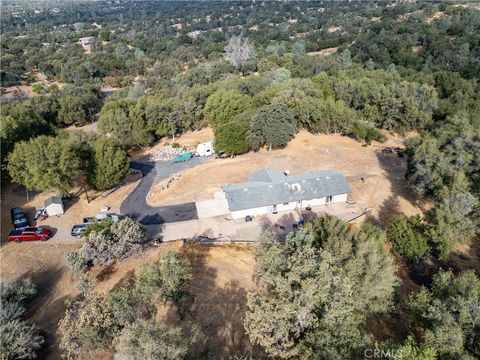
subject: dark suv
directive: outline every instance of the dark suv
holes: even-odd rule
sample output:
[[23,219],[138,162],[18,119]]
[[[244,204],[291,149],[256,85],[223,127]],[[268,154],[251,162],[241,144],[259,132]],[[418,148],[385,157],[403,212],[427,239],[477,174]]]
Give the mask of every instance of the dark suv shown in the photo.
[[24,212],[21,208],[12,208],[11,211],[11,218],[15,229],[21,229],[25,228],[29,226],[28,220]]

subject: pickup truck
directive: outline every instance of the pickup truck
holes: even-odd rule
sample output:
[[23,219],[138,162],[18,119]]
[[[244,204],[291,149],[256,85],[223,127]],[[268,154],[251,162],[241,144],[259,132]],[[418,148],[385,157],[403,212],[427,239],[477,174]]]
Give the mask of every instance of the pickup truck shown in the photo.
[[52,235],[51,230],[45,228],[39,227],[29,227],[19,230],[15,230],[10,232],[7,238],[8,241],[14,241],[19,244],[21,241],[37,241],[35,240],[45,241],[49,239]]

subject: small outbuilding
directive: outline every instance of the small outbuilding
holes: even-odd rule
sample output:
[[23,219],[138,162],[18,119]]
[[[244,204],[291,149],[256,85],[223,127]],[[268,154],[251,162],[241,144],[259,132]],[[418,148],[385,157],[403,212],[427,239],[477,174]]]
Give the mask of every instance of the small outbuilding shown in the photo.
[[63,201],[62,201],[61,197],[57,196],[52,196],[45,201],[44,206],[45,209],[49,217],[50,216],[55,216],[60,215],[64,213]]
[[210,156],[214,154],[214,150],[213,143],[212,141],[208,142],[207,142],[199,144],[196,149],[196,154],[201,157]]

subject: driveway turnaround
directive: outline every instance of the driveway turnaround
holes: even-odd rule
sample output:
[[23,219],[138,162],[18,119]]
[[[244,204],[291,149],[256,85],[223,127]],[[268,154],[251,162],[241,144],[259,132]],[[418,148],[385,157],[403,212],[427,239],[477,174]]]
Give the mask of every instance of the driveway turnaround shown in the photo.
[[192,158],[191,160],[181,163],[173,164],[168,161],[146,162],[131,162],[130,167],[142,172],[142,178],[137,186],[127,197],[122,204],[120,210],[121,214],[128,216],[134,219],[144,225],[154,225],[198,219],[196,207],[194,202],[166,206],[154,207],[149,206],[146,202],[146,198],[152,186],[162,180],[167,178],[173,174],[192,167],[204,162],[205,160],[201,158]]

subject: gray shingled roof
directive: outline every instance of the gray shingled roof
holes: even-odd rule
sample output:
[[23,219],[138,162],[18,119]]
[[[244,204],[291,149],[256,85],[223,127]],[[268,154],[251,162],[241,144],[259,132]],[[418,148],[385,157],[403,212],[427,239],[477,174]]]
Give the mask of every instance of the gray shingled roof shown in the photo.
[[234,211],[285,203],[294,201],[307,200],[333,195],[343,194],[352,192],[343,175],[333,170],[328,170],[288,176],[279,171],[263,168],[263,169],[249,176],[247,182],[227,185],[223,187],[229,207],[230,211]]

